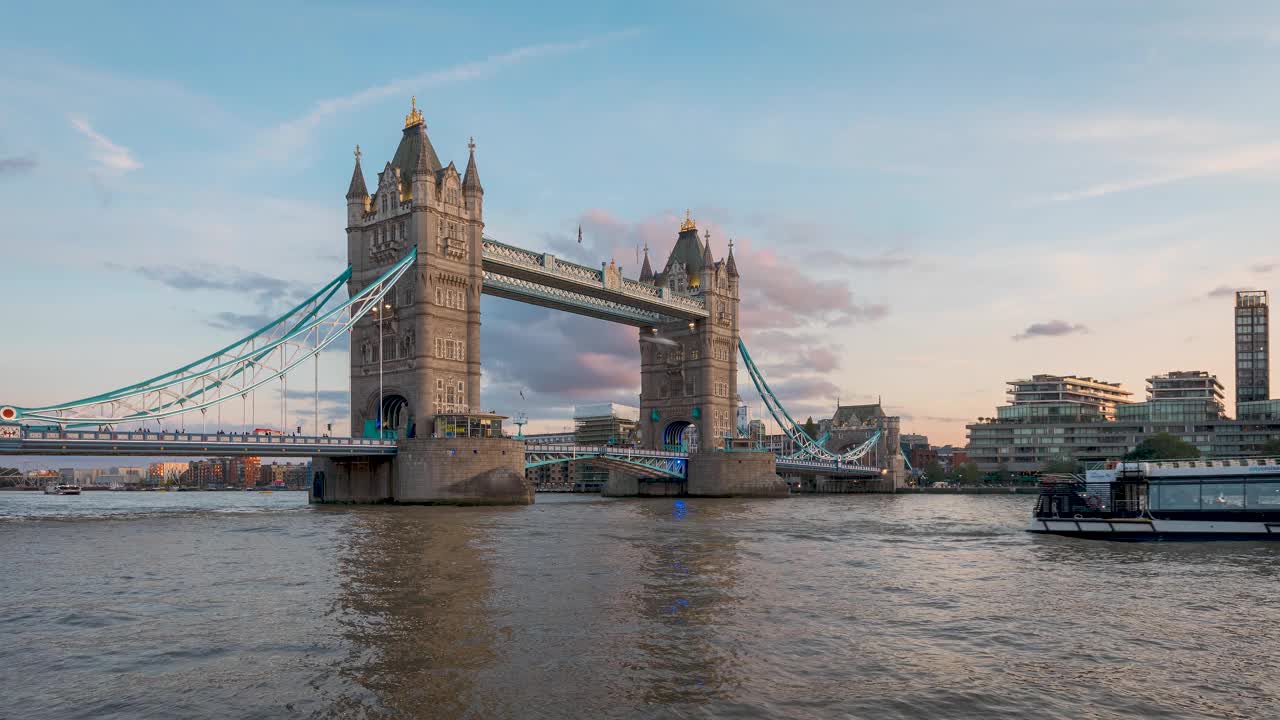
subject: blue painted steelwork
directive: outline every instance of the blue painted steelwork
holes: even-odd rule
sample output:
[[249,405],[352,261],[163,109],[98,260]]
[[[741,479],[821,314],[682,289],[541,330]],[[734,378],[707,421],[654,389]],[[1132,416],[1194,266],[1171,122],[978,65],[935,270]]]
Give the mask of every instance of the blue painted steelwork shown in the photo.
[[649,476],[682,479],[687,479],[688,459],[687,454],[610,446],[542,445],[525,445],[526,469],[567,462],[589,460],[602,464],[617,466],[628,471]]
[[288,457],[329,456],[389,456],[397,454],[396,442],[376,439],[279,435],[236,435],[197,433],[129,432],[113,432],[58,430],[24,429],[20,443],[0,443],[0,455],[114,455],[175,456],[232,455]]
[[[666,477],[687,479],[688,453],[682,452],[656,451],[605,446],[535,445],[526,445],[526,469],[574,461],[589,460],[603,464],[614,464],[625,469]],[[775,465],[779,471],[818,472],[829,476],[868,478],[880,476],[884,471],[877,467],[833,460],[778,458]]]
[[[379,303],[394,284],[414,263],[417,251],[413,249],[364,290],[333,308],[322,312],[324,305],[350,277],[349,268],[302,304],[236,343],[176,370],[139,383],[76,401],[33,408],[18,408],[19,420],[53,423],[64,426],[79,427],[157,419],[208,408],[245,394],[282,376],[297,365],[319,353]],[[110,409],[110,414],[93,414],[80,409],[95,408]],[[275,349],[281,349],[278,367],[271,365]],[[269,333],[286,328],[279,337],[267,340]],[[293,358],[286,360],[285,349],[293,350]],[[126,414],[114,414],[121,407]]]
[[285,324],[294,315],[309,308],[294,325],[295,329],[314,318],[316,313],[341,287],[350,277],[352,268],[348,267],[340,274],[311,296],[265,326],[219,350],[177,369],[138,383],[86,398],[53,405],[25,408],[18,408],[19,417],[101,403],[131,394],[142,388],[153,389],[203,364],[250,345],[254,340]]
[[853,450],[838,454],[833,453],[814,441],[800,425],[794,421],[780,401],[768,385],[762,373],[752,359],[743,341],[739,339],[738,348],[750,377],[771,415],[796,446],[800,448],[795,455],[799,457],[809,457],[819,460],[847,462],[857,460],[864,456],[874,447],[880,436],[879,431],[869,440]]

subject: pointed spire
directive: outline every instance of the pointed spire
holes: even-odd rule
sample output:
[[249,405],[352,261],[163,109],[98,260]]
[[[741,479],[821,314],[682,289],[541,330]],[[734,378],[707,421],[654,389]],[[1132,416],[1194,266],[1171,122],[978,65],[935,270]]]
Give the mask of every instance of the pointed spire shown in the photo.
[[690,210],[686,208],[686,216],[684,221],[680,227],[680,232],[696,231],[696,222],[692,219]]
[[738,277],[739,274],[736,265],[733,252],[734,243],[731,237],[729,243],[729,250],[726,265],[726,271],[730,277]]
[[478,175],[478,171],[475,159],[475,146],[474,137],[471,137],[468,144],[469,154],[469,159],[463,181],[463,186],[464,192],[469,191],[477,191],[483,195],[483,189]]
[[348,200],[357,199],[363,199],[369,196],[363,175],[360,159],[362,154],[359,145],[357,144],[354,151],[355,163],[352,177],[346,197]]
[[415,169],[415,174],[426,175],[432,173],[434,169],[431,164],[431,158],[428,154],[430,146],[429,141],[426,136],[426,128],[424,123],[419,126],[419,151],[416,158]]
[[704,271],[713,271],[714,263],[710,245],[710,234],[709,229],[704,231],[704,237],[705,241],[703,249],[703,261]]
[[651,283],[654,279],[654,273],[653,273],[648,254],[647,242],[644,247],[644,256],[642,268],[640,275],[640,281],[646,283]]
[[424,124],[423,114],[416,107],[416,96],[411,96],[411,112],[405,116],[405,129],[409,128],[415,125]]

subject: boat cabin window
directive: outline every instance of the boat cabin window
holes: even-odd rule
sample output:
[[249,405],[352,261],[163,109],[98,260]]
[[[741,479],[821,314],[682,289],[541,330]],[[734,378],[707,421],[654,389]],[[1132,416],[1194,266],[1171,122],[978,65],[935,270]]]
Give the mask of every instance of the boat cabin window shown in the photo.
[[1249,509],[1280,509],[1280,482],[1266,482],[1264,483],[1250,483],[1245,486],[1246,495],[1245,499],[1246,505]]
[[1149,507],[1155,510],[1280,510],[1280,480],[1260,482],[1203,482],[1153,483],[1149,490]]
[[1175,510],[1200,509],[1200,483],[1178,484],[1166,484],[1162,483],[1150,485],[1149,506],[1153,509]]
[[1205,483],[1201,485],[1201,509],[1243,509],[1245,499],[1243,483]]

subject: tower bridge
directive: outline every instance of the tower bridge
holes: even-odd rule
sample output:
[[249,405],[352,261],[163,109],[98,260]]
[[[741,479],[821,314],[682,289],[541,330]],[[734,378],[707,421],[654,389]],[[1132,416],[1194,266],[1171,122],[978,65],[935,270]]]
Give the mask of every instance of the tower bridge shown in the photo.
[[[383,164],[370,193],[358,145],[346,199],[348,268],[298,306],[248,337],[172,372],[133,385],[75,401],[39,407],[0,406],[0,454],[18,447],[70,454],[124,453],[147,447],[149,454],[176,453],[208,445],[222,450],[309,453],[315,456],[314,502],[401,502],[530,503],[533,493],[524,478],[525,465],[563,460],[502,435],[500,417],[480,413],[480,296],[484,294],[636,327],[640,362],[640,450],[596,452],[596,460],[644,475],[681,480],[681,491],[693,495],[786,495],[779,469],[881,479],[893,486],[902,468],[892,452],[877,466],[859,464],[880,447],[897,448],[896,424],[861,445],[835,452],[803,433],[771,390],[740,339],[741,278],[730,241],[723,259],[717,260],[713,240],[687,212],[666,262],[655,272],[646,249],[638,278],[628,278],[612,260],[596,269],[485,236],[484,197],[473,141],[464,172],[440,160],[414,101],[392,158]],[[289,373],[345,333],[350,333],[351,429],[356,438],[258,441],[239,436],[113,438],[114,426],[148,422],[193,411],[241,407],[257,388],[278,381],[284,389]],[[754,451],[734,436],[739,356],[769,409],[799,451],[785,458]],[[34,437],[49,430],[30,430],[4,439],[4,424],[59,425],[58,437]],[[634,495],[636,486],[623,483],[610,491]],[[336,297],[344,284],[349,298]]]

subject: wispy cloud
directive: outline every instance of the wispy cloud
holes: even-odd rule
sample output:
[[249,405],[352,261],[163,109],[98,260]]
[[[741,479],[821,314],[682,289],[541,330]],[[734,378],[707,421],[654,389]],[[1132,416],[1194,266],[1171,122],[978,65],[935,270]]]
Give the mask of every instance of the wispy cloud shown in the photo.
[[1051,320],[1046,322],[1034,323],[1030,325],[1020,333],[1013,336],[1014,341],[1026,340],[1040,337],[1056,337],[1089,332],[1084,324],[1071,323],[1060,320]]
[[871,270],[883,270],[904,269],[910,267],[922,267],[925,263],[920,258],[897,251],[887,252],[875,255],[855,255],[836,250],[825,250],[813,253],[812,257],[817,262],[823,265],[847,266],[854,269]]
[[250,331],[264,327],[276,317],[264,313],[254,314],[246,314],[223,311],[215,314],[206,321],[208,325],[217,329],[237,331]]
[[1219,176],[1256,172],[1280,170],[1280,143],[1272,142],[1233,147],[1203,155],[1197,158],[1179,163],[1171,170],[1100,183],[1079,189],[1053,195],[1048,199],[1052,202],[1065,202],[1092,198],[1186,181]]
[[142,167],[142,163],[135,158],[129,149],[115,143],[94,129],[85,117],[77,115],[69,115],[68,119],[73,128],[90,140],[95,160],[98,164],[98,170],[112,174],[122,174]]
[[486,77],[508,67],[545,57],[565,54],[595,46],[636,33],[636,28],[595,36],[572,42],[548,43],[525,46],[477,60],[396,80],[385,84],[367,88],[351,94],[325,99],[317,102],[302,116],[283,123],[267,132],[259,148],[261,154],[273,158],[286,157],[308,142],[311,133],[322,123],[335,115],[392,97],[403,96],[437,87]]
[[1280,267],[1280,263],[1269,261],[1268,262],[1256,263],[1249,268],[1252,272],[1262,274],[1268,273],[1274,270],[1278,267]]
[[37,165],[37,161],[34,155],[27,155],[25,156],[17,156],[4,158],[0,158],[0,177],[11,176],[15,176],[33,171]]
[[1223,285],[1210,290],[1206,295],[1210,298],[1233,297],[1239,291],[1243,291],[1251,288],[1228,286]]
[[205,290],[222,291],[254,296],[260,303],[269,304],[279,301],[299,300],[307,296],[310,290],[301,284],[238,267],[226,266],[202,266],[198,271],[171,265],[155,265],[129,268],[131,272],[174,289],[188,291]]
[[1228,139],[1238,139],[1241,129],[1220,123],[1172,116],[1156,116],[1132,113],[1099,113],[1075,117],[1063,122],[1053,123],[1033,134],[1053,141],[1076,143],[1109,143],[1154,142],[1183,146],[1216,144]]
[[1100,113],[1077,117],[1038,128],[1032,135],[1046,141],[1063,144],[1075,154],[1096,152],[1106,159],[1130,164],[1137,168],[1129,175],[1050,195],[1048,202],[1070,202],[1217,176],[1280,170],[1280,144],[1267,129],[1195,118],[1129,113]]

